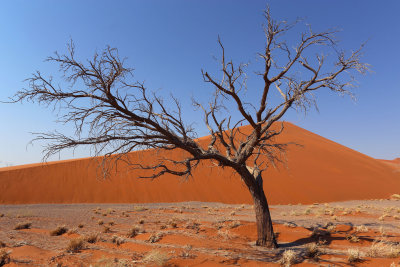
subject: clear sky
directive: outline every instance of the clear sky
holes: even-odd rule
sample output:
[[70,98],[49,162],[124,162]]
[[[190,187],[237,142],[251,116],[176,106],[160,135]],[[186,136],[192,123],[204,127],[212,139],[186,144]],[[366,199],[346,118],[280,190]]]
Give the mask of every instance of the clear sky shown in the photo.
[[[135,69],[136,77],[140,80],[145,80],[149,88],[170,92],[179,97],[184,104],[186,120],[197,122],[202,121],[189,105],[192,95],[204,101],[214,90],[202,81],[201,68],[216,73],[218,63],[212,58],[219,55],[217,40],[218,35],[222,37],[228,56],[235,60],[257,64],[256,53],[262,51],[264,44],[262,25],[264,21],[262,12],[269,3],[273,18],[292,20],[301,17],[316,30],[323,30],[335,27],[343,30],[339,35],[342,47],[349,50],[354,49],[367,40],[363,61],[371,64],[373,72],[366,76],[359,77],[359,86],[355,91],[357,102],[326,92],[318,94],[319,112],[312,110],[307,116],[290,111],[284,119],[313,132],[375,158],[391,159],[400,156],[400,54],[399,50],[400,36],[400,23],[399,19],[400,1],[340,0],[331,1],[311,0],[242,1],[234,0],[128,1],[53,1],[49,0],[23,1],[1,1],[0,12],[0,100],[5,100],[27,84],[23,80],[36,70],[57,76],[58,67],[42,61],[55,51],[65,52],[67,42],[72,38],[76,45],[78,56],[83,59],[88,58],[108,45],[118,48],[121,56],[128,58],[128,64]],[[27,145],[32,138],[31,132],[42,132],[55,129],[72,134],[72,128],[54,123],[56,117],[48,108],[29,103],[19,104],[0,104],[0,166],[40,162],[42,156],[40,144]],[[66,152],[50,160],[87,156],[88,152],[81,149],[74,152]],[[261,85],[260,81],[250,80],[249,85],[254,91]],[[199,136],[207,133],[199,122]]]

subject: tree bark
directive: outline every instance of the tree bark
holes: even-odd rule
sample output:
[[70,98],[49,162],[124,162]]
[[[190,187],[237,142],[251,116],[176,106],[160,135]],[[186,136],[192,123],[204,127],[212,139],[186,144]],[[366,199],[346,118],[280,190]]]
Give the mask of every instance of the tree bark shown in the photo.
[[252,174],[250,172],[248,173],[252,178],[253,182],[249,183],[248,175],[245,175],[248,177],[242,177],[248,187],[251,194],[253,198],[256,217],[257,233],[257,238],[256,245],[265,247],[270,248],[277,248],[278,246],[273,229],[271,217],[268,204],[263,188],[263,182],[261,174],[257,171]]

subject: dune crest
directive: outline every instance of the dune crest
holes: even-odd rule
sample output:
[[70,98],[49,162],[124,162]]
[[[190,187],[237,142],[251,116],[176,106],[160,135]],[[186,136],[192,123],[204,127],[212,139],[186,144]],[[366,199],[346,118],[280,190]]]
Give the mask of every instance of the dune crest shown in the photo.
[[[107,180],[100,179],[98,173],[98,164],[91,158],[0,168],[0,204],[42,203],[127,203],[205,201],[229,203],[252,203],[251,196],[238,176],[228,169],[222,169],[205,162],[200,164],[193,177],[186,181],[181,178],[168,175],[153,180],[136,178],[144,172],[137,170],[131,171],[122,167]],[[400,187],[400,173],[389,164],[365,155],[289,123],[285,123],[285,132],[279,137],[279,141],[293,141],[303,146],[291,146],[287,154],[288,166],[281,166],[277,169],[270,169],[263,174],[265,191],[270,204],[304,203],[342,201],[346,200],[386,198],[397,192]],[[132,152],[131,158],[142,162],[151,161],[154,157],[154,151]],[[201,139],[207,142],[207,136]],[[245,132],[247,126],[243,126]]]

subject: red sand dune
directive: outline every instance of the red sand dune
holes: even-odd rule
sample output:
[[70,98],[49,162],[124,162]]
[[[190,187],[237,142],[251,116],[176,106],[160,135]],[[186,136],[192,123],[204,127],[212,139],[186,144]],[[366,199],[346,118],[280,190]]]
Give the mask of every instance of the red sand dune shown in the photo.
[[[109,179],[103,180],[96,174],[98,164],[92,159],[79,159],[38,164],[34,164],[12,167],[0,168],[0,204],[38,203],[131,203],[197,201],[212,201],[228,203],[251,203],[251,197],[241,180],[228,169],[223,169],[204,163],[194,172],[194,176],[185,182],[179,177],[167,175],[154,180],[144,179],[137,179],[141,171],[127,171],[122,168]],[[288,168],[271,169],[263,173],[265,191],[271,204],[327,202],[344,200],[386,198],[395,193],[400,193],[400,174],[395,167],[343,146],[287,122],[285,132],[281,135],[280,140],[294,141],[304,146],[292,146],[288,152]],[[153,150],[132,153],[132,158],[144,162],[152,160],[154,156]]]

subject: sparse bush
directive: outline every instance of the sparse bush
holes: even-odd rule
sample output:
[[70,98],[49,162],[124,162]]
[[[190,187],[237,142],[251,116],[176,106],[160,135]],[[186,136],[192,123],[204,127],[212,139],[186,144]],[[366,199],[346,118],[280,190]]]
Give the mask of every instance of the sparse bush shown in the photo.
[[297,257],[296,253],[292,250],[288,249],[290,250],[285,250],[282,254],[281,258],[279,262],[282,266],[288,267],[297,262]]
[[312,232],[311,235],[312,238],[317,238],[329,236],[331,235],[329,231],[316,227],[315,227]]
[[391,199],[396,200],[400,200],[400,194],[394,194],[390,196]]
[[0,218],[5,216],[4,215],[3,213],[0,213]]
[[92,244],[97,242],[98,238],[98,235],[96,234],[90,234],[86,236],[85,236],[84,240],[89,243],[93,243]]
[[115,222],[113,221],[111,221],[107,223],[111,226],[115,225]]
[[6,264],[10,263],[10,255],[9,257],[10,252],[6,251],[8,250],[2,249],[0,251],[0,266],[2,266]]
[[103,225],[104,223],[104,221],[102,220],[98,220],[97,224],[98,222],[98,225]]
[[351,264],[358,262],[361,262],[363,258],[362,257],[362,253],[357,249],[348,249],[347,254],[348,256],[347,261]]
[[219,236],[227,240],[237,237],[238,236],[234,234],[228,230],[218,230],[218,236]]
[[163,235],[163,233],[159,232],[154,234],[153,234],[149,237],[148,241],[152,243],[158,242],[158,241],[162,239]]
[[133,209],[133,211],[138,212],[149,210],[147,208],[140,206],[134,206]]
[[237,227],[241,225],[240,221],[233,221],[227,226],[232,229]]
[[320,246],[316,243],[310,243],[305,246],[305,257],[313,259],[317,261],[319,260],[319,257],[322,253],[321,249],[320,251]]
[[2,248],[6,247],[6,244],[4,242],[0,241],[0,248]]
[[298,226],[294,223],[292,222],[286,222],[285,221],[284,226],[291,228],[294,228]]
[[78,228],[83,228],[84,226],[84,224],[80,224],[79,223]]
[[369,229],[364,225],[358,225],[360,226],[355,226],[355,231],[360,233],[363,232],[368,232]]
[[350,234],[352,235],[347,235],[346,238],[348,241],[352,243],[356,243],[360,241],[360,239],[354,234]]
[[77,228],[73,228],[69,230],[68,229],[68,234],[71,235],[71,234],[75,234],[79,231],[78,230]]
[[140,224],[144,224],[145,222],[143,219],[139,220],[138,224],[139,223]]
[[80,252],[84,247],[84,240],[80,238],[76,239],[71,240],[69,244],[66,249],[67,252],[76,253]]
[[30,222],[26,222],[24,223],[20,223],[15,226],[14,229],[15,230],[29,229],[31,227],[32,223]]
[[111,232],[111,228],[108,226],[104,226],[103,231],[103,233],[110,233]]
[[126,242],[124,238],[114,235],[111,240],[112,240],[112,243],[116,244],[118,246]]
[[139,234],[140,233],[144,231],[142,230],[137,226],[134,226],[128,231],[127,236],[129,238],[133,238]]
[[379,242],[374,242],[369,249],[367,253],[368,256],[373,257],[391,258],[395,258],[400,256],[400,246],[395,244],[390,243],[386,243],[381,241]]
[[59,236],[67,232],[69,230],[65,227],[67,226],[58,226],[57,228],[51,231],[50,230],[50,235],[53,236]]
[[148,254],[147,253],[143,259],[143,262],[147,263],[151,263],[155,264],[159,266],[165,266],[169,259],[168,254],[165,253],[159,250],[152,250]]

